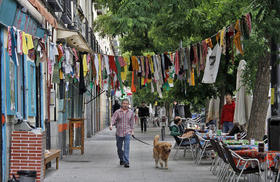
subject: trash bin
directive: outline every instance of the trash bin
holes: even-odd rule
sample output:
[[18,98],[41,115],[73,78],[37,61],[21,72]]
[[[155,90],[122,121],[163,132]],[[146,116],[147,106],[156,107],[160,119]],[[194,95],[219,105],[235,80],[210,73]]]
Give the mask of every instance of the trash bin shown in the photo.
[[35,182],[36,180],[36,171],[18,171],[17,174],[19,175],[20,179],[19,178],[20,182]]

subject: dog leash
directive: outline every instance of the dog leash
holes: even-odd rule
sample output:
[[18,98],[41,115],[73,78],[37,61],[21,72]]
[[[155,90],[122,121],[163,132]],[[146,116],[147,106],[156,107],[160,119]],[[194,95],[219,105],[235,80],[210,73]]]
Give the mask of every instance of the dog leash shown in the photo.
[[152,145],[141,140],[137,138],[133,135],[132,136],[133,138],[138,141],[147,145],[153,146]]

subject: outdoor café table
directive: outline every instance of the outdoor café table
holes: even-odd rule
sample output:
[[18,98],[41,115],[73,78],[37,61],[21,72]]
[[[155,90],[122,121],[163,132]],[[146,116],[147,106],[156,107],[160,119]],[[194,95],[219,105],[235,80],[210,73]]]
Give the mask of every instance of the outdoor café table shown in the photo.
[[246,140],[242,139],[244,140],[225,140],[222,142],[228,145],[247,145],[250,143],[248,142],[250,141]]
[[204,133],[198,133],[198,135],[199,135],[203,138],[207,140],[212,139],[216,139],[220,141],[223,140],[230,140],[234,139],[234,136],[222,136],[212,135],[212,136],[207,133],[206,134]]
[[243,150],[234,151],[237,153],[237,154],[243,157],[252,158],[257,158],[260,162],[265,164],[265,182],[267,179],[267,174],[269,169],[271,169],[271,167],[275,166],[276,162],[279,160],[280,156],[280,151],[270,151],[258,152],[256,148],[253,149]]
[[228,145],[227,147],[230,149],[235,151],[236,150],[241,150],[254,149],[258,147],[254,145],[253,146],[251,145]]

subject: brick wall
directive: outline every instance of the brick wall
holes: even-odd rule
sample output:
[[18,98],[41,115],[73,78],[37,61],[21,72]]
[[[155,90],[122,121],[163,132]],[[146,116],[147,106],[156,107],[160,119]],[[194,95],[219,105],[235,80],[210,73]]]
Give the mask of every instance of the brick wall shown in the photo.
[[35,171],[37,172],[36,181],[37,182],[42,182],[44,178],[43,173],[44,162],[45,138],[45,131],[41,134],[34,134],[33,132],[27,131],[13,131],[12,134],[11,146],[10,165],[10,178],[14,173],[18,178],[17,173],[17,171],[22,170],[28,170]]

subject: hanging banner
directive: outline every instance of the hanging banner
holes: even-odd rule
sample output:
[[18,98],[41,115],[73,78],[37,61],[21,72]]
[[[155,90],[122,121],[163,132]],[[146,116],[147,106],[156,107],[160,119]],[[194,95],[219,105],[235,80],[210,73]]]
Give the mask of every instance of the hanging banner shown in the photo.
[[219,67],[221,55],[222,49],[220,45],[218,44],[217,43],[213,50],[210,49],[212,48],[208,48],[208,53],[206,59],[206,66],[204,72],[202,83],[215,83]]

